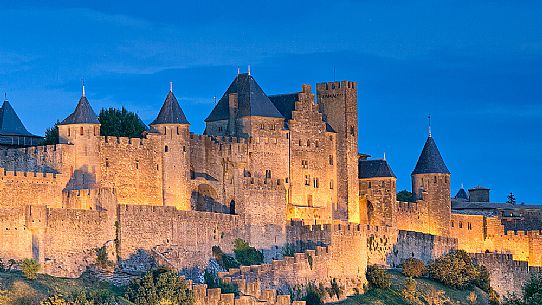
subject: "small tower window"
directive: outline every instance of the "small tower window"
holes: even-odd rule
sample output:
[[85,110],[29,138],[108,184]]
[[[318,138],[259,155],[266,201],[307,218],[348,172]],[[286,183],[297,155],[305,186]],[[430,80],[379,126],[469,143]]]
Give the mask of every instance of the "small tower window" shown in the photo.
[[260,129],[263,130],[265,129],[265,125],[264,124],[260,124]]
[[368,187],[369,189],[372,188],[372,185],[370,181],[368,183]]
[[300,138],[299,142],[299,146],[302,146],[302,140]]
[[310,147],[310,140],[307,140],[307,147]]
[[463,224],[460,220],[459,224],[459,228],[462,228],[463,226]]
[[454,221],[452,219],[451,224],[452,229],[454,226]]
[[84,128],[82,127],[80,127],[80,135],[84,135]]
[[437,177],[435,175],[434,179],[434,183],[437,183]]
[[219,126],[218,129],[219,132],[222,132],[223,129],[222,126]]
[[319,188],[319,180],[318,178],[314,178],[313,181],[313,187],[315,188]]
[[309,186],[310,184],[310,177],[309,175],[305,175],[305,186]]
[[165,152],[168,152],[169,150],[168,146],[166,145],[164,149]]
[[472,225],[469,221],[468,224],[468,230],[472,230]]
[[329,165],[333,165],[334,163],[333,155],[329,155]]
[[271,124],[270,126],[270,130],[276,130],[276,128],[275,124]]
[[355,136],[355,131],[354,126],[351,126],[350,128],[350,132],[352,136]]
[[315,141],[315,147],[318,148],[319,146],[319,141]]
[[135,161],[136,169],[139,169],[139,161],[137,160]]
[[266,170],[265,173],[265,177],[266,179],[270,179],[271,177],[271,170]]
[[304,169],[308,169],[308,161],[306,160],[302,160],[302,168]]
[[332,180],[330,180],[330,189],[334,189],[334,181]]
[[180,129],[177,125],[176,131],[177,135],[180,135]]
[[307,205],[310,207],[314,206],[313,205],[312,195],[310,194],[308,195],[307,196]]
[[72,129],[68,128],[68,137],[71,136],[71,130]]

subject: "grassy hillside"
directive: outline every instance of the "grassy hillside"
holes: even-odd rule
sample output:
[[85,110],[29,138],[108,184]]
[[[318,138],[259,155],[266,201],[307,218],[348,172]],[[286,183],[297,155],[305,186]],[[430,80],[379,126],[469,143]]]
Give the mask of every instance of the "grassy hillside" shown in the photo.
[[[392,271],[392,285],[391,289],[373,289],[363,295],[358,295],[350,297],[344,301],[336,303],[342,305],[407,305],[411,304],[403,300],[401,293],[404,287],[406,278],[399,272]],[[477,288],[472,290],[460,290],[450,288],[436,282],[426,279],[416,279],[417,285],[417,289],[422,299],[435,295],[438,291],[445,292],[443,296],[451,301],[443,304],[453,304],[470,305],[468,298],[471,291],[475,292],[477,296],[477,300],[476,304],[484,305],[488,304],[488,298],[486,293]],[[420,304],[430,304],[427,301]]]
[[[83,277],[76,279],[58,278],[40,274],[37,279],[32,281],[28,280],[19,272],[0,272],[0,305],[28,305],[39,304],[41,300],[52,294],[61,294],[67,296],[78,293],[85,289],[105,289],[110,291],[117,295],[122,295],[122,292],[115,287],[106,283],[94,281],[87,277]],[[124,304],[131,304],[129,301]]]

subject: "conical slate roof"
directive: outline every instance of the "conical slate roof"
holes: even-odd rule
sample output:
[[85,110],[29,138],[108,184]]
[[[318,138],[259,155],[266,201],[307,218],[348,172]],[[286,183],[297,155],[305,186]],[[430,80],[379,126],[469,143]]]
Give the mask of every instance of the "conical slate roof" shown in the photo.
[[382,159],[376,160],[364,160],[360,159],[358,163],[358,178],[362,179],[367,178],[395,177],[396,177],[393,172],[387,161]]
[[33,136],[25,127],[21,121],[13,108],[9,102],[9,101],[5,100],[0,110],[0,135],[14,135],[29,136]]
[[415,168],[412,174],[420,174],[435,173],[450,174],[435,143],[435,142],[431,136],[429,136],[426,142],[420,155]]
[[84,94],[80,99],[73,113],[71,114],[65,119],[59,125],[78,124],[100,124],[100,123],[96,115]]
[[172,91],[170,91],[167,96],[163,104],[157,117],[150,125],[163,124],[189,124],[188,120],[186,119],[185,115]]
[[237,117],[256,116],[278,118],[284,118],[282,115],[250,74],[244,73],[246,74],[238,74],[210,114],[205,120],[205,122],[210,122],[229,119],[229,94],[234,93],[238,93],[238,102]]
[[454,198],[456,199],[467,200],[469,199],[467,194],[463,187],[461,187],[456,194]]

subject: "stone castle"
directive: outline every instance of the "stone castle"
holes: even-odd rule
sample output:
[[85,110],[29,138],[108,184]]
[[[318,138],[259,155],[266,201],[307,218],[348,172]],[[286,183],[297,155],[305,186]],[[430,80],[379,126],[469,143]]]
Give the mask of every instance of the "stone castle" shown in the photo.
[[[415,257],[428,261],[455,249],[464,249],[489,269],[496,290],[502,294],[517,291],[530,272],[538,271],[542,264],[541,207],[489,203],[489,189],[473,188],[468,194],[462,189],[451,199],[450,174],[430,133],[412,173],[412,190],[414,197],[409,203],[396,200],[396,178],[386,159],[371,159],[358,150],[358,110],[357,83],[349,81],[318,83],[314,92],[309,84],[301,85],[301,92],[267,96],[250,73],[238,74],[205,121],[206,127],[202,135],[191,133],[189,123],[171,89],[156,118],[141,138],[121,138],[100,136],[100,123],[83,91],[75,110],[59,124],[59,144],[38,146],[39,137],[29,134],[7,100],[0,111],[0,259],[34,258],[42,264],[44,272],[56,276],[77,277],[97,263],[96,249],[103,248],[116,266],[116,273],[136,274],[157,263],[166,265],[188,275],[205,268],[212,257],[211,247],[218,245],[226,252],[232,252],[234,239],[242,238],[264,253],[266,264],[233,269],[219,275],[226,281],[234,282],[259,299],[288,289],[312,281],[328,285],[335,278],[347,295],[363,289],[367,264],[377,264],[396,267],[406,258]],[[293,246],[297,253],[292,257],[282,257],[285,246]],[[205,299],[205,287],[197,292]],[[220,299],[220,292],[213,291],[214,298]]]

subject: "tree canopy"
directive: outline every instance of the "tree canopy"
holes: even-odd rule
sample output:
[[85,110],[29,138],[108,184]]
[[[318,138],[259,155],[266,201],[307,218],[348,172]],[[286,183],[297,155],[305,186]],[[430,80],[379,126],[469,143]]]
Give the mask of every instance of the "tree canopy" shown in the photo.
[[414,198],[413,193],[410,192],[406,190],[403,190],[397,193],[397,200],[403,202],[411,202],[415,201]]

